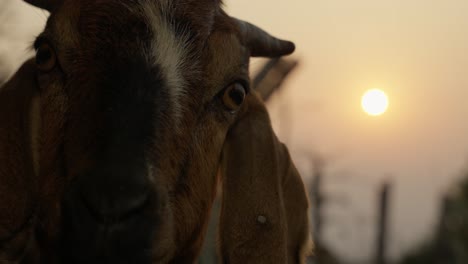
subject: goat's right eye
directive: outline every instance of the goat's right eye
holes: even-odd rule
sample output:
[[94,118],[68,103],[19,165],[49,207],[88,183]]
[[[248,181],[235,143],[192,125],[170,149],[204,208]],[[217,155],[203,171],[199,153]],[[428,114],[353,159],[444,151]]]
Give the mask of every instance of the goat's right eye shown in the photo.
[[242,104],[245,98],[246,94],[246,90],[242,84],[238,83],[235,83],[226,88],[222,99],[224,104],[229,110],[234,112],[238,110]]
[[56,56],[54,51],[50,45],[46,42],[43,42],[37,47],[36,52],[36,64],[38,68],[42,71],[47,72],[51,70],[55,67],[56,61]]

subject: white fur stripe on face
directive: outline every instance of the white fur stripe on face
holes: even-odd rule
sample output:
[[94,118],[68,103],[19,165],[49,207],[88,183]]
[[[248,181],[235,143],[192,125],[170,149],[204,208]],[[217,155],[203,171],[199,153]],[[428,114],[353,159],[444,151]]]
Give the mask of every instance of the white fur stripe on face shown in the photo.
[[188,44],[186,37],[176,37],[174,28],[170,25],[168,20],[173,16],[169,12],[170,0],[155,1],[144,0],[141,5],[144,14],[152,28],[154,38],[152,42],[151,50],[147,52],[147,56],[150,63],[158,66],[161,70],[166,82],[172,107],[172,117],[175,122],[176,126],[181,119],[184,110],[181,102],[187,95],[186,81],[182,73],[186,69],[185,65],[187,56]]

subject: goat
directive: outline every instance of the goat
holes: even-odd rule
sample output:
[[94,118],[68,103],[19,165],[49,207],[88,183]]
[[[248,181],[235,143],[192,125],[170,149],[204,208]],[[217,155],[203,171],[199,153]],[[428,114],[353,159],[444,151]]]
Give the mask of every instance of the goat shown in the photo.
[[[217,184],[217,173],[222,154],[231,140],[227,136],[245,111],[255,96],[249,87],[248,67],[250,56],[278,57],[292,53],[295,46],[290,42],[277,39],[251,24],[229,17],[221,8],[220,0],[25,0],[31,4],[51,12],[45,28],[34,42],[35,58],[27,61],[0,91],[0,220],[0,262],[11,263],[193,263],[199,254]],[[299,225],[291,229],[290,212],[297,198],[300,219],[307,215],[302,184],[276,193],[282,197],[277,211],[269,211],[265,213],[279,213],[274,231],[285,234],[298,228],[303,236],[308,236],[308,226],[299,221]],[[257,151],[279,151],[277,167],[291,166],[291,161],[274,137],[261,142]],[[276,236],[278,244],[284,251],[299,252],[307,239],[288,236]],[[271,180],[289,186],[281,170],[272,170]],[[225,182],[226,203],[235,202],[236,190],[229,192],[231,184]],[[229,255],[221,256],[225,263],[238,263],[241,258]],[[258,190],[259,200],[265,202],[272,190]],[[230,252],[233,236],[226,235],[224,252]],[[266,120],[259,122],[262,130],[272,135],[271,127]],[[258,261],[257,256],[244,253],[241,261]],[[237,135],[250,137],[249,133],[239,134],[235,129],[231,135]],[[233,227],[226,227],[227,234],[232,234]],[[300,181],[293,172],[292,181]],[[233,164],[220,165],[224,168],[231,168]],[[223,178],[230,179],[229,171]]]

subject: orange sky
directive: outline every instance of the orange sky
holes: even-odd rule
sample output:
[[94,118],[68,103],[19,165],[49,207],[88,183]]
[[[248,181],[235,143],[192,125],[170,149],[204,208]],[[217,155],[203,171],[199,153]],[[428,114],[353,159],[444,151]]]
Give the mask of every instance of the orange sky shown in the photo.
[[[349,1],[343,0],[225,0],[226,8],[230,14],[257,24],[275,35],[295,41],[297,48],[294,58],[300,59],[301,67],[289,80],[287,88],[272,100],[270,108],[274,123],[281,138],[288,143],[301,170],[306,174],[308,169],[303,152],[312,150],[332,157],[326,187],[327,191],[344,193],[350,204],[345,207],[331,204],[327,213],[332,221],[326,231],[327,238],[344,258],[357,260],[369,257],[373,248],[374,232],[375,196],[379,182],[385,177],[393,179],[395,184],[391,228],[391,252],[394,257],[426,235],[436,220],[439,195],[452,184],[468,157],[468,105],[465,101],[468,96],[468,51],[468,0],[394,0],[390,1],[358,0]],[[3,0],[16,4],[10,11],[11,17],[1,26],[15,29],[0,37],[0,53],[10,62],[23,60],[27,54],[25,48],[33,39],[45,20],[44,12],[32,9],[16,0]],[[363,92],[371,88],[383,88],[390,97],[389,111],[379,118],[367,117],[361,110],[359,101]],[[253,61],[254,67],[261,62]]]
[[[298,49],[294,57],[300,59],[301,67],[289,81],[287,89],[271,103],[270,108],[281,137],[290,145],[301,168],[306,172],[303,149],[307,148],[336,157],[330,166],[330,174],[351,174],[350,179],[340,182],[330,177],[325,189],[347,193],[353,203],[347,209],[337,205],[330,205],[330,216],[334,220],[326,234],[344,257],[354,259],[368,256],[372,247],[375,203],[374,199],[378,184],[385,175],[396,183],[392,211],[391,253],[396,255],[427,235],[437,216],[439,197],[458,176],[468,157],[468,81],[468,51],[468,0],[410,0],[377,1],[371,0],[293,0],[289,1],[269,0],[228,0],[225,5],[231,14],[259,25],[275,35],[295,41]],[[360,97],[365,90],[376,87],[384,89],[390,97],[389,112],[378,118],[365,116],[360,107]],[[360,219],[365,219],[364,227],[355,225]],[[286,130],[281,124],[291,127]]]

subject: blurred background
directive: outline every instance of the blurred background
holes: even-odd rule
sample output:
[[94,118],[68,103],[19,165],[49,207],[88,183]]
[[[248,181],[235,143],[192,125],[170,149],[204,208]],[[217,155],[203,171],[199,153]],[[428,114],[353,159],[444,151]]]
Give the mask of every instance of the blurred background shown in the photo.
[[[296,164],[304,179],[312,204],[311,217],[317,253],[312,263],[468,263],[468,121],[468,51],[468,0],[394,0],[390,1],[358,0],[349,1],[343,0],[225,0],[225,8],[229,14],[251,22],[279,37],[295,41],[297,48],[296,53],[283,61],[252,60],[252,76],[266,88],[267,103],[277,134],[289,147]],[[44,25],[48,14],[25,4],[19,0],[0,0],[0,83],[4,82],[32,53],[29,47]],[[366,113],[362,106],[361,98],[368,89],[381,89],[388,97],[388,108],[382,114],[373,116]],[[200,263],[215,263],[216,223],[214,219]]]

